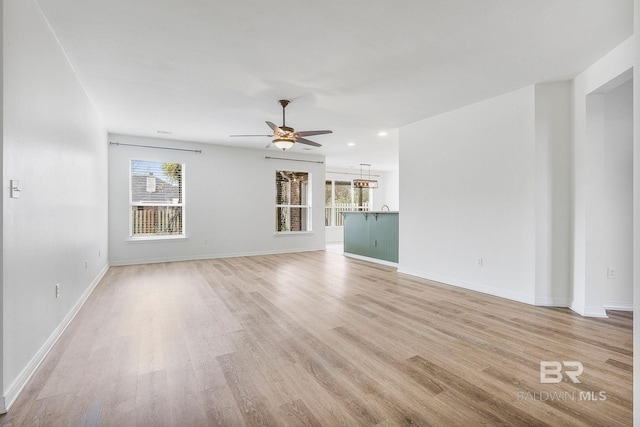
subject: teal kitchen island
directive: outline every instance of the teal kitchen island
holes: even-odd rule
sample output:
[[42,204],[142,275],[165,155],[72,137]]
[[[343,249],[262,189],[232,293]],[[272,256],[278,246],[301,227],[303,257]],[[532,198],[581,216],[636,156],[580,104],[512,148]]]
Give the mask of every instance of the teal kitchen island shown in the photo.
[[343,212],[344,218],[344,251],[345,255],[357,255],[362,257],[375,259],[394,263],[398,262],[399,213],[386,211],[371,211],[367,212]]

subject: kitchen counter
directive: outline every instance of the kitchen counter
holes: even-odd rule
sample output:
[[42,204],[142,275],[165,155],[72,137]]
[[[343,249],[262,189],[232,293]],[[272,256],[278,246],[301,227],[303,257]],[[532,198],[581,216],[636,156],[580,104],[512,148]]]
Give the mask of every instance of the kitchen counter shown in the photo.
[[399,212],[395,211],[366,211],[364,212],[343,212],[344,218],[344,251],[346,255],[351,254],[397,263],[398,261],[398,236]]

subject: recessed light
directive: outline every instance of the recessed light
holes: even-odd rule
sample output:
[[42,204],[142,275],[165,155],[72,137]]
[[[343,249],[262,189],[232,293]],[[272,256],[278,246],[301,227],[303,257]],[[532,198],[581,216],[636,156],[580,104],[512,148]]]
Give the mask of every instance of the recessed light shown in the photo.
[[349,147],[354,146],[357,145],[353,142],[349,142],[348,141],[347,146],[351,146]]
[[379,134],[377,135],[382,137],[387,135],[387,132],[385,131],[381,131],[378,133]]

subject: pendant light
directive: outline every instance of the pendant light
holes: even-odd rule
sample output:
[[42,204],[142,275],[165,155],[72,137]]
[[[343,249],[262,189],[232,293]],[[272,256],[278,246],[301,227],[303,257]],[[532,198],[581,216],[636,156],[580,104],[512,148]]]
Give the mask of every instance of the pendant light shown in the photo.
[[[369,188],[373,189],[378,188],[378,180],[372,180],[370,170],[370,164],[360,164],[360,179],[354,179],[353,184],[355,188]],[[363,173],[363,168],[364,166],[368,167],[368,179],[365,179]]]

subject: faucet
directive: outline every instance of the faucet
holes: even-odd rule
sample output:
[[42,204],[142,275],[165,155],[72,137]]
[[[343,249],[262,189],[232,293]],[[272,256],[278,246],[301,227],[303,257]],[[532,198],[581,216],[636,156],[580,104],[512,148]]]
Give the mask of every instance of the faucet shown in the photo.
[[387,211],[391,211],[390,210],[389,206],[385,204],[385,205],[382,206],[381,211],[384,211],[385,206],[387,210]]

